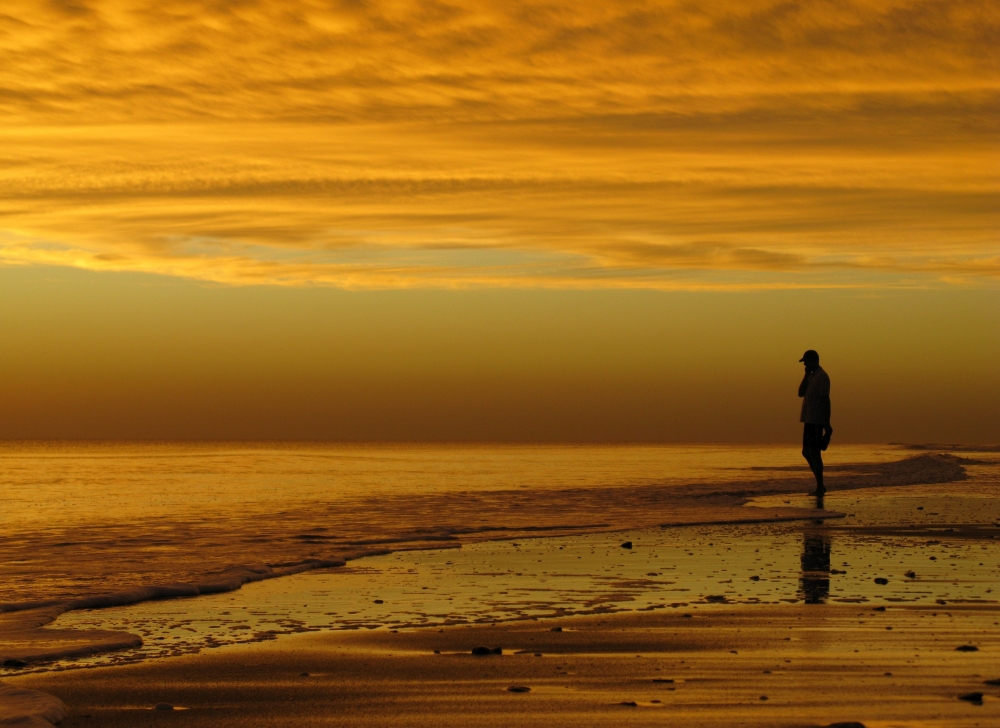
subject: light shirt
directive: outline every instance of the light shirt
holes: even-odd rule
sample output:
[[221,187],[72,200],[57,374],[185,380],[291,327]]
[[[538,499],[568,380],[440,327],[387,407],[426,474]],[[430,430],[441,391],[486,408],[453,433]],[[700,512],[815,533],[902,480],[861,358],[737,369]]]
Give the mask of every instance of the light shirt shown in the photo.
[[829,395],[830,391],[830,379],[826,372],[820,367],[810,376],[802,402],[800,421],[804,423],[823,425],[829,423],[830,417]]

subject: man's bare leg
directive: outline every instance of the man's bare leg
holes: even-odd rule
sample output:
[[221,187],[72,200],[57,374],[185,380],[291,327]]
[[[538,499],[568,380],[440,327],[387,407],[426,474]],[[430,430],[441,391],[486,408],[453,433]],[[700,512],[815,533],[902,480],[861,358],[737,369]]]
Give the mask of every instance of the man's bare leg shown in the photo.
[[823,464],[821,450],[817,448],[804,448],[802,452],[810,467],[816,479],[817,485],[817,492],[821,494],[827,492],[824,485],[823,472],[824,466]]

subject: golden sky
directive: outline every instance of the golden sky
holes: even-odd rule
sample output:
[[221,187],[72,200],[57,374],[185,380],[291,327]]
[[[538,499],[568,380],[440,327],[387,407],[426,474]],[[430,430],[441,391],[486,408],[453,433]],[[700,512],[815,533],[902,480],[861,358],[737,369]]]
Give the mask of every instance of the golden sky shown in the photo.
[[[750,315],[782,360],[826,336],[859,379],[850,399],[893,374],[866,372],[857,337],[911,330],[905,322],[928,307],[948,314],[938,328],[917,327],[935,365],[911,364],[902,379],[913,384],[958,375],[960,363],[994,351],[1000,289],[1000,5],[987,1],[5,0],[0,6],[0,276],[10,303],[6,325],[31,334],[20,340],[25,362],[61,354],[62,370],[4,365],[21,393],[5,394],[14,421],[0,436],[228,436],[239,432],[239,407],[219,399],[219,425],[165,402],[201,401],[227,381],[212,353],[220,331],[249,326],[282,289],[289,317],[260,328],[244,378],[259,388],[289,379],[313,382],[314,391],[371,389],[386,415],[352,434],[348,425],[247,430],[246,436],[710,439],[716,333]],[[117,305],[200,311],[160,325],[197,344],[160,374],[161,403],[131,409],[117,368],[130,360],[140,391],[156,368],[133,353],[109,359],[95,348],[113,334],[113,314],[65,324],[111,290]],[[330,323],[330,310],[357,317],[367,343],[339,351],[336,376],[305,373],[311,368],[288,352]],[[660,378],[688,393],[674,404],[700,419],[686,437],[682,426],[657,426],[663,410],[637,414]],[[551,308],[568,307],[562,326],[580,335],[581,352],[618,339],[615,363],[585,363],[547,322]],[[776,323],[778,299],[822,311],[870,311],[821,321],[818,333]],[[573,402],[597,390],[620,419],[577,433]],[[467,327],[455,319],[457,308],[549,356],[550,369],[494,343],[487,325]],[[685,321],[672,344],[689,352],[679,359],[655,353],[657,317]],[[774,365],[769,355],[748,363],[742,388],[769,390]],[[104,425],[89,424],[79,389],[100,393],[114,414]],[[289,419],[313,395],[271,391],[269,402]],[[458,415],[471,392],[504,391],[505,403]],[[201,323],[217,305],[244,311],[218,330]],[[790,435],[774,422],[743,439],[781,439]],[[475,412],[492,412],[510,426],[477,429]],[[858,413],[856,438],[884,437]],[[858,325],[871,317],[897,321],[898,329]],[[405,332],[387,323],[423,311]],[[935,422],[960,422],[958,403]],[[538,393],[566,390],[542,409]]]

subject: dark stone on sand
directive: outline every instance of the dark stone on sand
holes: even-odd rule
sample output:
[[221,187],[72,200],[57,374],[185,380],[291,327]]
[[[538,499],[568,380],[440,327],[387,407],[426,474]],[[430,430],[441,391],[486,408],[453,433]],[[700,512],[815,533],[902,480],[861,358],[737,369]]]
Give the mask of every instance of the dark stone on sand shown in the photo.
[[160,702],[155,705],[153,709],[159,711],[174,711],[174,706],[168,703],[164,702]]
[[976,704],[981,705],[983,701],[983,692],[972,692],[958,696],[958,699],[964,701]]
[[9,668],[22,668],[28,666],[29,663],[23,660],[18,659],[14,658],[10,658],[3,661],[2,666]]
[[374,602],[376,604],[383,604],[384,602],[384,600],[380,599],[375,599]]
[[889,583],[888,579],[881,577],[877,577],[874,579],[874,583],[881,585],[885,585]]
[[978,651],[978,647],[971,645],[962,645],[955,648],[955,651],[966,652],[974,652]]
[[631,549],[633,548],[633,544],[631,541],[627,541],[623,543],[622,542],[621,547],[625,549]]
[[483,656],[488,655],[502,655],[502,648],[500,647],[490,648],[482,646],[478,646],[473,648],[471,652],[474,655],[479,655]]
[[526,693],[531,691],[530,687],[524,686],[511,686],[507,688],[507,692],[520,693]]
[[872,611],[879,611],[883,612],[887,610],[885,606],[877,606],[872,608]]
[[826,728],[866,728],[864,724],[860,722],[836,722],[838,723],[829,724]]
[[299,677],[309,677],[310,675],[310,673],[306,672],[301,672],[300,674],[299,672]]
[[988,685],[999,686],[1000,686],[1000,678],[996,678],[998,679],[992,679],[984,681],[984,684]]
[[638,707],[637,703],[634,701],[624,701],[618,704],[622,706],[633,707]]
[[549,630],[552,632],[562,632],[564,628],[560,627],[554,627]]
[[658,683],[674,683],[674,679],[664,678],[654,678],[651,682]]
[[911,571],[907,571],[903,574],[910,579],[914,579],[916,578],[916,574],[914,571],[910,570]]
[[706,602],[719,603],[724,603],[728,601],[727,597],[723,595],[709,595],[705,597]]
[[748,578],[753,581],[759,581],[761,576],[755,575]]
[[682,618],[693,618],[693,615],[689,613],[684,613],[686,614],[681,614]]
[[767,701],[769,699],[768,696],[764,695],[760,696],[759,700],[763,701]]

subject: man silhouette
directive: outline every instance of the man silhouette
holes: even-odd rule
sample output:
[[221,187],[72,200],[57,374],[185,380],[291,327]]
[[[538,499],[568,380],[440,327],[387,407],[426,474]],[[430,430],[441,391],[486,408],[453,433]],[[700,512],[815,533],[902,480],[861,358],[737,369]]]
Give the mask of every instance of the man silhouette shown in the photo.
[[823,479],[823,470],[822,451],[827,449],[833,430],[830,424],[831,409],[830,396],[830,378],[819,364],[819,354],[814,350],[808,350],[799,361],[805,365],[805,373],[797,394],[803,399],[800,420],[804,424],[802,453],[816,478],[817,486],[816,494],[820,496],[826,492]]

